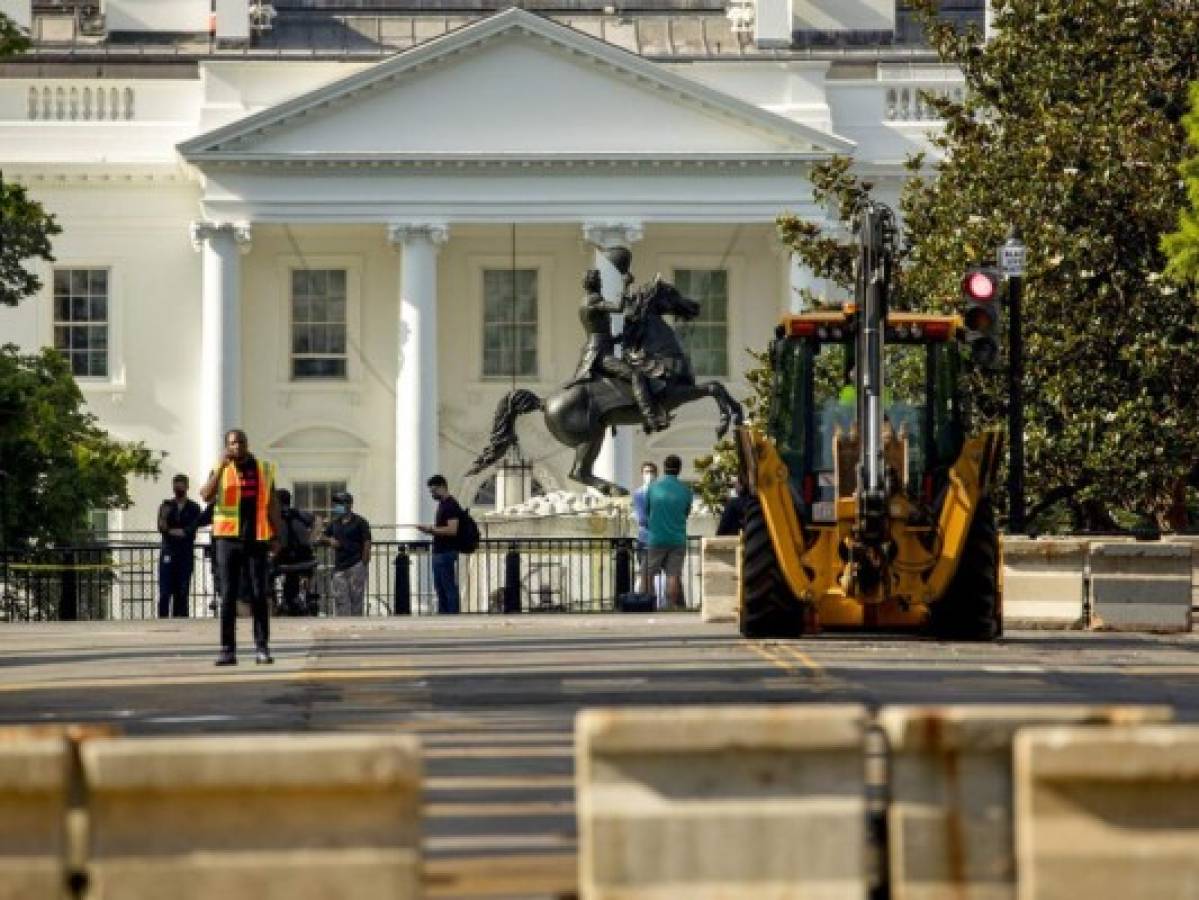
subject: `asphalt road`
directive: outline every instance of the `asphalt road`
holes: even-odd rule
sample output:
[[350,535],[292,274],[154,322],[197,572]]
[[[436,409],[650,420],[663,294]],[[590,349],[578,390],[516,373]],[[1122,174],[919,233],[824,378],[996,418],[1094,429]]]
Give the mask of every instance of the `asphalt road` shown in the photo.
[[400,730],[420,735],[426,755],[426,877],[430,896],[570,896],[575,884],[572,738],[573,716],[579,708],[600,706],[855,701],[875,706],[890,703],[1069,702],[1170,704],[1180,720],[1199,721],[1199,635],[1160,636],[1055,632],[1018,632],[990,645],[947,644],[909,638],[828,636],[797,642],[744,642],[731,626],[702,625],[693,613],[655,616],[539,616],[444,619],[275,620],[274,666],[255,666],[249,647],[248,623],[242,623],[243,657],[237,668],[214,669],[216,624],[212,621],[0,625],[0,723],[109,722],[131,734],[311,730]]

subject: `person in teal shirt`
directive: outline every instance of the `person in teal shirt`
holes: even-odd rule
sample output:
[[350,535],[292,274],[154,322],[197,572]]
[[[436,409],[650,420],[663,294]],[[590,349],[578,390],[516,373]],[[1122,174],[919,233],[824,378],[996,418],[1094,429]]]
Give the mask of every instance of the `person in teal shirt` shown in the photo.
[[666,575],[666,599],[669,607],[683,609],[685,605],[681,578],[686,555],[687,535],[687,521],[693,502],[692,491],[678,479],[682,466],[681,459],[676,455],[668,455],[663,463],[663,476],[651,483],[646,493],[646,504],[648,515],[648,578],[653,579],[660,571]]

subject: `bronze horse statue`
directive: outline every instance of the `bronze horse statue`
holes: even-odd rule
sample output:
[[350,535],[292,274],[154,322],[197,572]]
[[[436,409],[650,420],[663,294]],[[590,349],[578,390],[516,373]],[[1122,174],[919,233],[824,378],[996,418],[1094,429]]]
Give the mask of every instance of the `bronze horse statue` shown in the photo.
[[[571,479],[594,488],[607,495],[626,495],[627,490],[591,472],[609,427],[640,424],[643,420],[628,381],[605,375],[558,389],[544,400],[531,391],[517,388],[500,400],[495,413],[490,441],[467,474],[471,476],[498,462],[518,441],[515,426],[518,416],[541,410],[548,430],[561,444],[575,449],[575,459],[570,474]],[[649,377],[654,403],[665,412],[706,397],[714,398],[720,411],[716,436],[723,437],[731,424],[742,424],[742,407],[718,381],[696,382],[688,359],[674,331],[663,317],[668,315],[689,321],[699,314],[699,304],[684,296],[670,283],[657,279],[632,293],[626,302],[623,341],[625,358]]]

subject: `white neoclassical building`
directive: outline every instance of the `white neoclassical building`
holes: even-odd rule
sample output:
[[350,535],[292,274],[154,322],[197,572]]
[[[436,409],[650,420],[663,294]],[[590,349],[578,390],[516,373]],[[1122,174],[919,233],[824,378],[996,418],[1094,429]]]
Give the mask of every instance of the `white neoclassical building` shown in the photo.
[[[702,302],[704,314],[685,332],[697,371],[745,394],[746,347],[762,347],[778,317],[812,281],[778,246],[772,221],[787,210],[823,223],[827,213],[813,205],[806,173],[815,161],[846,153],[894,200],[904,177],[902,162],[937,127],[919,92],[960,92],[961,74],[935,62],[894,0],[755,0],[733,4],[647,2],[643,10],[550,1],[537,12],[484,4],[473,14],[438,12],[431,3],[261,3],[211,0],[109,0],[99,3],[0,1],[35,38],[32,52],[0,65],[0,167],[57,216],[61,226],[41,296],[0,314],[0,338],[29,347],[54,345],[69,356],[90,406],[111,433],[168,452],[163,474],[207,472],[224,428],[240,424],[306,506],[324,507],[331,491],[345,484],[373,522],[427,520],[425,477],[441,470],[464,501],[486,500],[491,483],[462,476],[487,437],[495,404],[514,384],[544,395],[573,374],[582,337],[578,316],[581,276],[614,243],[631,247],[640,280],[660,273]],[[702,402],[682,411],[666,433],[625,433],[605,450],[601,469],[628,485],[640,460],[677,452],[688,460],[711,449],[716,407]],[[520,423],[523,447],[543,487],[565,487],[572,456],[530,415]],[[133,509],[111,515],[111,528],[147,529],[164,486],[140,482]],[[981,1],[949,12],[981,24]]]

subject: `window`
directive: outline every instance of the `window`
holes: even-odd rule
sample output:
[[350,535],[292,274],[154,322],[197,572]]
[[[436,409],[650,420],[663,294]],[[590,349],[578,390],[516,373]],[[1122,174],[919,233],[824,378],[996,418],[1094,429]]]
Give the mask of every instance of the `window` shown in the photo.
[[538,370],[537,348],[538,328],[537,269],[484,269],[483,274],[484,318],[483,341],[483,377],[536,377]]
[[677,324],[676,329],[692,364],[694,373],[698,376],[722,377],[729,374],[728,355],[728,271],[723,269],[675,269],[674,282],[680,293],[700,303],[700,314],[691,322]]
[[292,364],[292,379],[330,378],[341,379],[347,378],[347,335],[346,316],[347,274],[345,269],[297,269],[292,271],[291,308]]
[[93,508],[88,510],[84,536],[87,540],[100,543],[108,542],[112,526],[109,510]]
[[53,275],[54,313],[54,347],[68,359],[74,376],[103,378],[109,375],[108,345],[109,329],[109,271],[105,269],[55,269]]
[[326,522],[331,518],[332,496],[337,493],[347,490],[347,483],[343,481],[306,481],[294,483],[293,496],[293,506],[298,509],[318,515]]

